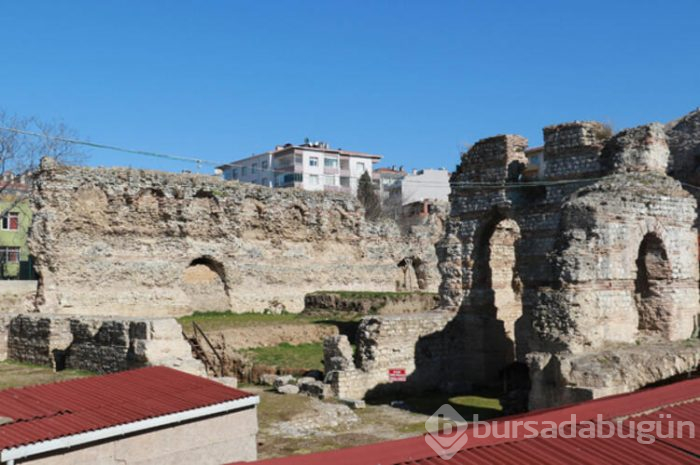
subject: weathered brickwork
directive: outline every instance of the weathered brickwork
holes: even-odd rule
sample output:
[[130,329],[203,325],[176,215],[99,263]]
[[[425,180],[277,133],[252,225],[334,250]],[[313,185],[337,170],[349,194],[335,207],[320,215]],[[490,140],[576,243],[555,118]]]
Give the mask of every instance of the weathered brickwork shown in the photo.
[[404,275],[396,265],[404,257],[419,257],[421,280],[412,279],[434,292],[439,281],[434,244],[442,233],[441,221],[430,221],[404,235],[394,222],[367,223],[357,200],[342,194],[314,193],[291,189],[274,189],[222,180],[215,177],[125,169],[96,169],[58,166],[46,159],[38,176],[31,244],[39,279],[40,312],[137,316],[181,315],[197,310],[259,311],[282,305],[289,311],[301,311],[304,294],[319,290],[361,290],[394,291]]
[[[675,130],[682,126],[687,132],[666,137],[670,127],[653,124],[630,129],[613,136],[602,123],[577,122],[544,128],[545,183],[530,182],[519,176],[527,141],[519,136],[498,136],[478,142],[465,154],[452,178],[451,210],[442,240],[438,244],[442,307],[438,313],[443,329],[431,327],[429,317],[420,322],[400,317],[388,324],[376,325],[377,330],[358,333],[358,348],[370,346],[373,355],[336,375],[341,392],[366,393],[386,382],[386,366],[404,364],[412,379],[431,381],[415,386],[465,391],[475,386],[506,386],[509,401],[520,398],[532,406],[543,407],[577,399],[629,391],[697,367],[697,344],[688,350],[686,342],[694,333],[696,316],[700,313],[698,267],[697,201],[680,182],[667,174],[672,159],[687,160],[700,135],[697,115],[671,127]],[[599,370],[600,376],[594,380],[585,374],[599,357],[608,357],[611,349],[627,355]],[[414,349],[422,344],[422,350],[431,353],[431,363],[420,364],[423,352]],[[682,153],[670,153],[669,138]],[[409,330],[413,325],[426,328],[426,332]],[[654,362],[664,369],[648,369]]]
[[146,319],[125,319],[56,315],[43,315],[34,313],[22,315],[2,314],[0,328],[1,358],[40,365],[48,365],[58,370],[69,368],[101,372],[114,372],[149,365],[163,365],[198,374],[204,374],[203,364],[192,357],[191,348],[182,335],[180,325],[172,318]]
[[[376,316],[363,319],[358,329],[358,341],[356,360],[352,359],[352,351],[346,336],[332,336],[326,339],[324,344],[325,362],[328,381],[332,384],[335,395],[344,399],[361,399],[366,396],[381,395],[390,392],[394,393],[402,389],[414,392],[441,388],[440,382],[445,378],[441,372],[443,367],[440,361],[447,358],[448,344],[442,332],[453,317],[449,312],[432,312],[397,316]],[[390,383],[389,374],[390,369],[406,369],[407,379],[405,383]]]

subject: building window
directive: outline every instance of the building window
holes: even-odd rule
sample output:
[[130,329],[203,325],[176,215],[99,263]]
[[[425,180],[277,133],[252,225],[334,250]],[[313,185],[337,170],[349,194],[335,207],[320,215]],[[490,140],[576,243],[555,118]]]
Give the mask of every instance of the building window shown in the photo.
[[10,212],[2,217],[2,230],[8,230],[15,231],[19,229],[19,213],[14,212]]
[[3,260],[4,263],[18,263],[20,260],[20,251],[19,247],[0,247],[0,260]]
[[232,179],[234,179],[238,178],[238,169],[232,169],[231,171],[231,175]]
[[247,167],[242,167],[241,170],[241,175],[242,177],[247,175]]
[[309,166],[313,166],[312,167],[318,166],[319,162],[319,158],[317,157],[310,157],[309,160]]
[[251,166],[251,174],[255,174],[257,170],[257,163],[253,163]]
[[314,186],[318,186],[319,184],[319,176],[317,175],[312,175],[314,174],[310,175],[309,176],[309,185]]
[[343,187],[350,187],[350,179],[349,177],[341,176],[340,179],[340,185]]
[[266,178],[262,178],[261,185],[268,186],[268,179]]
[[288,185],[297,182],[302,182],[302,173],[291,173],[281,176],[281,181],[283,185]]
[[269,166],[269,162],[267,161],[263,161],[261,165],[261,166],[263,170],[267,170]]
[[341,159],[340,162],[340,169],[343,170],[349,170],[350,168],[350,163],[348,159]]
[[328,168],[333,168],[337,169],[338,167],[338,159],[336,158],[325,158],[324,161],[324,166]]
[[329,186],[335,186],[336,184],[336,177],[332,175],[325,175],[324,178],[324,185]]
[[366,169],[364,162],[357,162],[356,165],[356,169],[359,173],[363,173],[367,170]]

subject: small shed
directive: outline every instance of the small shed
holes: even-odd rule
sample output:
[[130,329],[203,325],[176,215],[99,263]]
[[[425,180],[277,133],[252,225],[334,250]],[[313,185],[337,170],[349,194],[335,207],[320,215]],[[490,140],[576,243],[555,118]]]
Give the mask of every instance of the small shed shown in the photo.
[[232,461],[247,461],[256,459],[257,411],[258,397],[213,381],[164,367],[148,367],[135,370],[56,383],[0,391],[0,442],[0,461],[4,464],[54,464],[87,465],[146,464],[171,465],[180,464],[217,465]]

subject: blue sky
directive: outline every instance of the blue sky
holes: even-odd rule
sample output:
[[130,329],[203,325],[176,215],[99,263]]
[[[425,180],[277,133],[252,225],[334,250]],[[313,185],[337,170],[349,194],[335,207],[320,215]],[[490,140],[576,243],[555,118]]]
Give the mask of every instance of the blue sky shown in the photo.
[[[620,129],[652,121],[669,121],[700,106],[700,0],[591,0],[580,2],[556,0],[404,1],[395,0],[107,1],[5,1],[1,3],[0,30],[3,52],[0,68],[0,107],[19,114],[62,120],[91,141],[225,162],[272,148],[277,143],[325,140],[335,147],[381,153],[385,164],[398,164],[411,168],[456,166],[460,147],[497,133],[518,133],[529,138],[532,146],[540,144],[542,126],[577,119],[599,119]],[[195,168],[186,164],[104,151],[91,151],[90,165],[117,165],[174,170]]]

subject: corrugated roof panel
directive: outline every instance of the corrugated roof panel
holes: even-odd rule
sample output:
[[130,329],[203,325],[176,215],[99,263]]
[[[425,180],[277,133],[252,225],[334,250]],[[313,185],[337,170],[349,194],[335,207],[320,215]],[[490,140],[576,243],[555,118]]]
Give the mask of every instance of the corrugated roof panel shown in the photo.
[[7,448],[132,422],[207,406],[252,396],[245,392],[227,387],[219,383],[164,367],[149,367],[131,371],[30,387],[0,391],[0,416],[12,417],[15,422],[0,425],[0,448]]
[[[520,433],[517,438],[507,439],[470,437],[465,447],[449,460],[444,460],[428,447],[424,436],[333,451],[253,462],[258,465],[475,465],[521,464],[567,465],[572,463],[598,465],[628,463],[658,465],[700,464],[700,441],[696,438],[665,439],[657,436],[652,444],[641,444],[635,437],[587,438],[583,437],[529,438]],[[700,378],[671,385],[550,409],[495,420],[492,425],[515,421],[554,422],[560,424],[576,416],[578,432],[584,426],[579,423],[585,420],[597,420],[599,414],[603,420],[619,422],[628,434],[630,421],[659,420],[668,431],[668,421],[688,421],[694,423],[696,432],[700,435]],[[467,436],[473,427],[466,427]],[[671,416],[660,419],[661,414]]]

